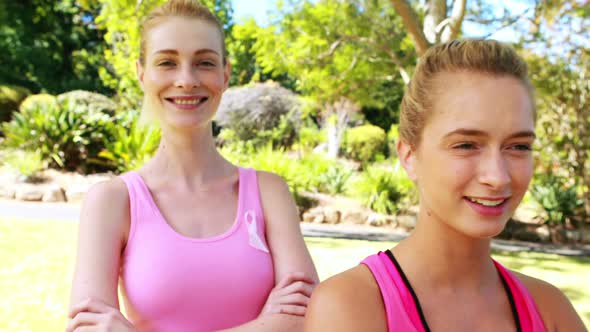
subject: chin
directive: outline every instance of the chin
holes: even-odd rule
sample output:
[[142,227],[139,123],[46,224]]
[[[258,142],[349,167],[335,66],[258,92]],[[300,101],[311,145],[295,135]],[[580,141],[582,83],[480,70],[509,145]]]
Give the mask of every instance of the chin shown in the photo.
[[171,127],[183,130],[195,129],[210,126],[212,121],[208,118],[204,118],[201,116],[175,116],[173,117],[169,117],[166,121],[167,125]]
[[474,238],[483,239],[490,239],[495,237],[502,233],[507,223],[507,220],[499,221],[487,221],[481,220],[483,221],[479,221],[477,225],[472,225],[474,226],[464,232],[465,234]]

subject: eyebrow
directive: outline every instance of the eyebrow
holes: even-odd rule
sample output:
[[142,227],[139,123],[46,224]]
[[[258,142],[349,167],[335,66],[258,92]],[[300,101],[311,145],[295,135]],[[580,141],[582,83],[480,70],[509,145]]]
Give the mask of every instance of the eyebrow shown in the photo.
[[[471,136],[488,137],[489,135],[488,133],[480,130],[474,129],[463,128],[459,128],[450,132],[446,134],[443,138],[447,138],[454,135]],[[513,134],[508,137],[508,139],[519,138],[536,138],[535,132],[526,130],[524,131],[520,131]]]
[[[180,53],[176,50],[172,49],[162,49],[164,50],[159,50],[153,53],[154,55],[159,54],[168,54],[177,55]],[[212,49],[200,49],[196,51],[195,50],[194,55],[197,55],[205,53],[214,53],[218,55],[220,54],[216,51]]]

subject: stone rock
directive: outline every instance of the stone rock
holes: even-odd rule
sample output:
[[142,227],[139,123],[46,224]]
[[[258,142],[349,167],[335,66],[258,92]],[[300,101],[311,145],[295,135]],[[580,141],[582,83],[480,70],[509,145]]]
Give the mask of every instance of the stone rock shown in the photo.
[[568,242],[570,242],[577,243],[582,242],[582,238],[583,234],[582,231],[578,230],[565,230],[565,235]]
[[304,223],[305,222],[313,222],[313,221],[315,217],[314,215],[308,212],[304,212],[302,218]]
[[41,201],[41,200],[43,196],[43,192],[41,188],[31,185],[18,185],[15,191],[15,199],[25,201]]
[[78,183],[72,185],[68,187],[65,191],[66,200],[69,202],[79,202],[83,200],[85,196],[91,185],[87,183]]
[[66,200],[65,193],[63,189],[59,186],[54,184],[52,185],[46,186],[44,192],[42,199],[43,202],[65,202]]
[[535,229],[535,232],[538,237],[541,241],[542,242],[550,242],[551,240],[551,233],[549,227],[546,225],[541,225]]
[[89,185],[94,185],[94,184],[110,180],[112,177],[113,179],[113,175],[109,173],[100,173],[96,174],[92,174],[87,176],[86,179],[87,183],[91,184]]
[[317,217],[321,217],[322,219],[324,214],[323,212],[323,208],[321,207],[315,207],[310,209],[303,214],[303,220],[306,222],[310,222],[321,223],[324,222]]
[[341,221],[342,223],[355,224],[363,224],[365,223],[367,219],[367,215],[365,212],[358,210],[349,210],[343,212],[341,217]]
[[416,216],[408,215],[400,215],[402,216],[397,216],[396,220],[398,227],[400,227],[407,231],[410,231],[414,229],[416,225],[417,218]]
[[388,221],[386,216],[376,213],[371,213],[367,218],[367,224],[371,226],[378,227],[384,226],[388,224]]
[[312,222],[315,223],[320,224],[325,222],[325,218],[324,214],[316,214]]
[[15,197],[16,192],[12,185],[3,185],[1,186],[0,187],[0,198],[10,199],[14,199]]
[[336,224],[340,223],[341,216],[341,212],[338,210],[334,208],[329,207],[325,207],[324,209],[325,223],[332,224]]

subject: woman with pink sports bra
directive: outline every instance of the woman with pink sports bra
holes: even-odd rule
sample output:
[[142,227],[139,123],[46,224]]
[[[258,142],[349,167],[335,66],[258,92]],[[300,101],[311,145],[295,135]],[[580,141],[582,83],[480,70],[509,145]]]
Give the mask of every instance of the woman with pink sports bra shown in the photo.
[[531,332],[554,331],[586,331],[581,320],[566,297],[555,287],[540,280],[508,270],[490,257],[490,240],[502,231],[526,192],[533,173],[532,148],[535,136],[535,104],[532,88],[528,80],[526,63],[511,47],[492,40],[461,40],[433,46],[420,60],[402,101],[397,151],[400,162],[417,187],[420,200],[416,228],[409,236],[393,248],[368,257],[357,266],[322,282],[314,292],[306,314],[305,331],[398,331],[402,332],[453,331],[514,331]]
[[[230,67],[226,54],[222,27],[210,11],[195,0],[171,0],[148,14],[141,28],[140,58],[137,63],[138,78],[144,93],[143,112],[159,123],[163,134],[160,145],[153,158],[140,169],[97,185],[88,193],[81,214],[77,257],[71,293],[71,308],[67,331],[295,331],[302,330],[307,304],[318,278],[300,231],[296,206],[285,182],[278,175],[235,166],[224,159],[216,149],[212,132],[212,121],[229,81]],[[125,316],[120,311],[118,288],[125,306]]]

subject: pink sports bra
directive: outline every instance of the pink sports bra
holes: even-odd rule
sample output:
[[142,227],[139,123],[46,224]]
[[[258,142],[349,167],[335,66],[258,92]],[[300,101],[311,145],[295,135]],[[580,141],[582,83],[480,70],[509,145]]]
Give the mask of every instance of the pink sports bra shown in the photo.
[[133,325],[141,331],[213,331],[240,325],[257,318],[274,284],[274,273],[272,259],[265,237],[265,222],[259,196],[256,170],[239,168],[239,187],[237,216],[232,227],[223,234],[208,238],[192,238],[181,235],[167,223],[154,201],[148,188],[138,173],[130,172],[121,176],[128,188],[130,204],[130,234],[122,257],[121,285],[125,295],[127,313]]
[[[426,321],[416,295],[399,264],[391,252],[388,250],[368,257],[361,262],[369,268],[378,284],[383,298],[387,319],[388,331],[419,332],[429,332],[430,329]],[[522,283],[508,270],[494,260],[494,263],[500,276],[509,299],[514,319],[519,332],[546,332],[544,325],[533,299]]]

